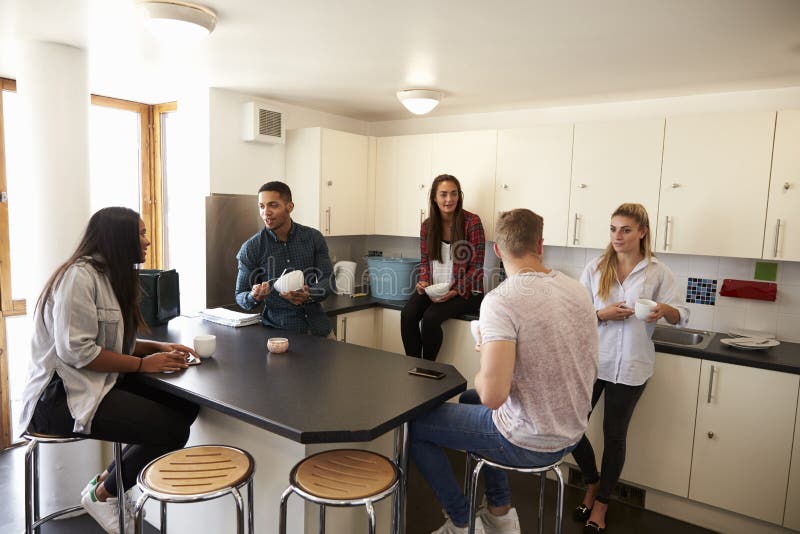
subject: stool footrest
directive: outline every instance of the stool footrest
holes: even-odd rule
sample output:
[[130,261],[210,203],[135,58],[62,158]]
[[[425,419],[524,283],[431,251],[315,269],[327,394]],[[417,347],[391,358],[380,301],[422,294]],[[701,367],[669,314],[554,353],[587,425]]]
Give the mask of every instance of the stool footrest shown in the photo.
[[32,529],[36,529],[43,524],[51,520],[61,516],[81,511],[83,512],[83,507],[80,505],[68,508],[52,513],[45,517],[41,518],[32,524]]

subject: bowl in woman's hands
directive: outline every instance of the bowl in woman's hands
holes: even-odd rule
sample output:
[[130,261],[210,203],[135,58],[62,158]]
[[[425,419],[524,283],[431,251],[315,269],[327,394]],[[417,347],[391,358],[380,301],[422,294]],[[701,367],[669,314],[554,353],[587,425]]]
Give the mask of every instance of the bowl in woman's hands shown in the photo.
[[439,299],[445,296],[449,292],[451,283],[440,283],[431,285],[425,287],[425,291],[428,296],[432,299]]

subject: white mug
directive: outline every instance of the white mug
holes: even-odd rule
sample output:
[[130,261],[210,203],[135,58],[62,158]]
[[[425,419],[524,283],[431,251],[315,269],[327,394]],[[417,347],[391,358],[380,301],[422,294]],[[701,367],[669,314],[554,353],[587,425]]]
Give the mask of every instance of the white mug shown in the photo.
[[213,335],[196,335],[193,340],[193,346],[198,355],[204,358],[210,357],[214,354],[216,347],[216,337]]
[[635,304],[635,315],[638,319],[642,320],[646,320],[649,315],[650,315],[657,304],[654,300],[646,299],[642,298],[637,300]]

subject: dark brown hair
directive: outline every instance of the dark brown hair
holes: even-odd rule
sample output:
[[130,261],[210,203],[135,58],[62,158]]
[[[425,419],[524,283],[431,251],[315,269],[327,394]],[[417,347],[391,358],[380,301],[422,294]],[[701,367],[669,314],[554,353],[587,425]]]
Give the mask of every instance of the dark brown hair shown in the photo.
[[538,255],[538,245],[543,233],[543,218],[530,210],[519,208],[502,213],[497,220],[495,235],[497,244],[501,251],[515,258],[520,258],[532,253]]
[[435,201],[438,188],[443,182],[453,182],[458,190],[459,197],[451,226],[450,239],[451,245],[465,240],[465,220],[463,208],[463,193],[459,180],[450,174],[443,174],[436,177],[431,185],[429,197],[429,216],[427,220],[426,237],[425,235],[428,256],[431,261],[444,261],[441,257],[441,249],[443,222],[439,208]]
[[137,331],[148,329],[140,312],[140,283],[136,264],[142,263],[139,229],[140,215],[136,212],[126,207],[108,207],[100,210],[91,217],[77,248],[69,258],[57,268],[46,284],[37,301],[36,307],[43,319],[45,305],[62,279],[68,268],[84,257],[89,256],[87,263],[91,264],[97,271],[107,276],[119,304],[124,326],[123,351],[131,350]]

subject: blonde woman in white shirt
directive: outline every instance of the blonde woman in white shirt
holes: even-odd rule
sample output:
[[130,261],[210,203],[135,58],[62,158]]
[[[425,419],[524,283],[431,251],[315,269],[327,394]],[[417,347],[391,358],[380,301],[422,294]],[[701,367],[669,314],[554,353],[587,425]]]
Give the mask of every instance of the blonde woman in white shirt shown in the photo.
[[[684,325],[688,319],[688,309],[678,296],[673,274],[667,266],[657,260],[651,251],[651,237],[648,213],[641,204],[626,203],[618,207],[612,215],[610,225],[610,242],[603,254],[588,264],[581,277],[581,282],[591,293],[598,320],[599,350],[599,371],[592,398],[592,408],[605,392],[603,429],[604,449],[600,474],[597,469],[594,451],[585,434],[572,453],[582,471],[587,490],[584,500],[574,511],[574,518],[585,522],[584,533],[592,534],[605,531],[609,497],[620,476],[625,461],[627,429],[635,407],[653,371],[655,354],[651,337],[657,321],[663,318],[669,323]],[[652,300],[657,303],[644,322],[633,316],[635,303],[640,297]]]

